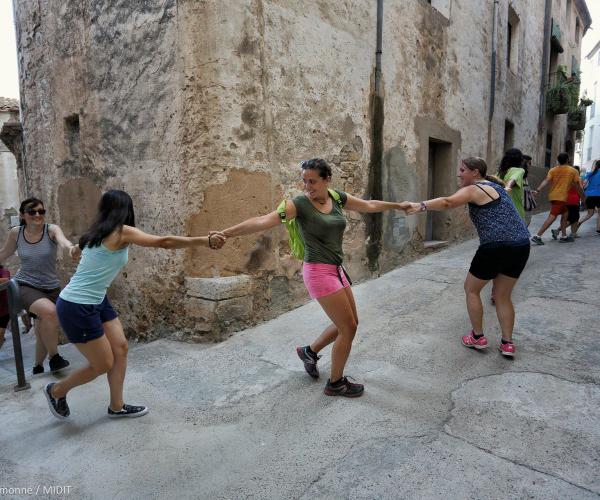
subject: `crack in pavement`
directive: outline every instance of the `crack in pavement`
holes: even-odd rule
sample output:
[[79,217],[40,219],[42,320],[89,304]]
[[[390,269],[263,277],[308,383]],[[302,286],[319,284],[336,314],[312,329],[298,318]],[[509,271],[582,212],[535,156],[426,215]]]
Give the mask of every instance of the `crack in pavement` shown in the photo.
[[595,491],[581,485],[572,482],[564,478],[550,472],[544,471],[527,464],[495,453],[491,450],[480,446],[461,437],[453,434],[444,428],[441,432],[442,432],[448,436],[463,442],[486,453],[502,460],[504,460],[515,465],[523,467],[527,469],[553,478],[585,491],[596,495],[600,494],[600,491]]
[[[566,298],[563,296],[558,297],[555,295],[551,296],[539,295],[527,295],[527,299],[536,298],[547,300],[553,300],[561,302],[569,302],[578,304],[582,304],[592,306],[599,306],[600,303],[587,302],[583,300],[578,300]],[[568,291],[561,290],[560,293],[568,293]]]
[[453,395],[458,391],[463,388],[466,384],[477,380],[495,376],[499,376],[509,374],[536,374],[550,376],[559,380],[579,385],[599,385],[592,382],[586,382],[573,380],[551,373],[542,371],[530,370],[505,370],[505,371],[483,375],[479,375],[467,378],[461,381],[458,386],[450,391],[449,394],[450,407],[448,416],[442,421],[440,430],[444,432],[444,428],[453,417],[452,413],[455,409],[455,402]]
[[536,374],[550,376],[558,380],[579,385],[591,385],[596,386],[597,384],[576,381],[550,373],[541,371],[527,370],[520,370],[518,371],[512,371],[475,376],[464,380],[454,389],[449,393],[451,407],[448,415],[443,421],[441,425],[440,431],[450,437],[461,441],[469,445],[495,457],[509,462],[515,465],[523,467],[527,469],[553,478],[585,491],[596,495],[600,494],[600,491],[595,491],[564,478],[553,473],[538,469],[532,466],[514,459],[497,454],[491,450],[483,447],[464,438],[453,434],[448,428],[450,422],[454,417],[453,413],[456,407],[456,402],[453,396],[458,391],[462,389],[467,383],[481,379],[496,376],[504,375],[508,373],[513,374]]
[[[368,439],[355,442],[350,447],[332,466],[320,472],[317,476],[307,487],[298,498],[303,498],[311,488],[316,484],[328,473],[333,470],[351,454],[355,448],[366,443],[381,441],[389,441],[393,439],[415,439],[433,437],[433,433],[429,432],[424,434],[410,434],[406,435],[400,434],[395,434],[388,436]],[[433,432],[437,434],[437,429]]]

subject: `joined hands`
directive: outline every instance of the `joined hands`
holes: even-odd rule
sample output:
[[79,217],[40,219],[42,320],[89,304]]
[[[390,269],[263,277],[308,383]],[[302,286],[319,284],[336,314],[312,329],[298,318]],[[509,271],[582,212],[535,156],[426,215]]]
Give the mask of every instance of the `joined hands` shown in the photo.
[[404,202],[398,203],[398,209],[404,211],[406,215],[410,215],[422,211],[421,209],[421,205],[420,203],[416,203],[405,201]]
[[227,239],[223,232],[219,231],[209,231],[208,236],[208,240],[209,248],[214,249],[219,249],[223,247]]

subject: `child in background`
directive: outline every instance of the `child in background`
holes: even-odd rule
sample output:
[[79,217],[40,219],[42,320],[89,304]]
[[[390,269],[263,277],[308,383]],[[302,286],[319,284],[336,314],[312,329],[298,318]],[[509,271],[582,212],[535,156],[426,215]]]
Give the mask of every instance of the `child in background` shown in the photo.
[[[9,321],[8,298],[7,291],[1,291],[0,294],[0,349],[4,342],[5,331]],[[10,272],[1,265],[0,266],[0,284],[7,282],[10,278]]]
[[[581,200],[577,190],[575,187],[571,187],[568,193],[566,204],[567,211],[562,213],[560,225],[559,223],[560,229],[552,229],[551,233],[554,240],[558,239],[559,234],[563,231],[562,235],[559,240],[561,242],[573,242],[575,238],[579,238],[577,231],[579,226],[580,214],[580,202]],[[571,232],[569,236],[567,236],[566,231],[567,226],[571,228]],[[579,166],[573,166],[577,171],[580,172]]]

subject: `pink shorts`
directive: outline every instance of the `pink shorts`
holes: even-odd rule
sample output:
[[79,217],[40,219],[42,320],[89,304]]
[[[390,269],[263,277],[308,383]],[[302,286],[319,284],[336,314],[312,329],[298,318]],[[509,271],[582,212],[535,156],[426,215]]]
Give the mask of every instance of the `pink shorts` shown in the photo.
[[346,273],[342,266],[337,266],[333,264],[315,263],[310,263],[304,262],[302,270],[303,280],[311,298],[315,299],[332,294],[344,288],[350,287],[351,283],[349,281]]

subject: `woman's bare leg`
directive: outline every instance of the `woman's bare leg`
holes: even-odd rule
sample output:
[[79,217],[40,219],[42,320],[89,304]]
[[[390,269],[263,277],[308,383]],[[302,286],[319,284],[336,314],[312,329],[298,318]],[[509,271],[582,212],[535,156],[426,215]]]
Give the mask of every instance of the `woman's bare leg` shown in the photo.
[[104,330],[111,347],[114,358],[114,364],[107,374],[108,381],[110,389],[110,408],[114,411],[120,411],[123,407],[123,388],[127,365],[128,342],[124,334],[120,319],[116,318],[103,324]]
[[36,350],[36,364],[42,365],[46,355],[51,357],[57,354],[58,336],[58,318],[56,312],[56,307],[54,303],[46,298],[40,298],[30,306],[29,311],[37,316],[35,323],[35,332],[37,341]]
[[502,333],[502,338],[507,341],[512,341],[515,314],[511,297],[512,291],[517,281],[517,279],[500,274],[494,280],[496,287],[496,311]]
[[325,297],[317,299],[318,301],[337,329],[338,333],[333,344],[331,370],[330,378],[331,382],[335,382],[339,380],[343,377],[345,366],[351,350],[353,340],[357,329],[358,323],[355,310],[352,305],[353,296],[350,288],[346,288]]
[[[311,350],[316,353],[317,353],[325,347],[335,341],[338,334],[338,330],[335,324],[330,324],[322,333],[310,346]],[[355,302],[351,288],[348,287],[344,289],[349,300],[353,311],[355,320],[358,325],[358,317]]]
[[[480,295],[481,290],[490,280],[480,280],[470,273],[468,273],[464,283],[464,287],[466,298],[467,309],[472,326],[473,331],[478,335],[483,334],[483,307]],[[494,295],[497,306],[497,290],[494,286]]]
[[85,367],[74,370],[69,375],[52,386],[51,395],[55,398],[65,397],[68,392],[75,387],[85,384],[93,380],[103,373],[107,373],[113,366],[114,360],[112,348],[105,334],[101,337],[84,343],[76,343],[74,344],[87,360],[89,364]]
[[581,227],[581,225],[592,217],[593,217],[595,210],[596,209],[589,209],[588,208],[587,213],[579,222],[579,227]]

